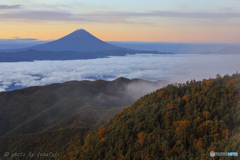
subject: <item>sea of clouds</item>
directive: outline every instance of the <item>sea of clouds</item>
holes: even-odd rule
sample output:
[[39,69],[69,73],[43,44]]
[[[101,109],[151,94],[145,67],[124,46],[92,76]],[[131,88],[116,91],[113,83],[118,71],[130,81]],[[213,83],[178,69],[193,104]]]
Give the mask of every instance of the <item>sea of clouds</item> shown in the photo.
[[83,60],[50,61],[19,62],[4,63],[4,62],[0,63],[0,91],[4,91],[8,90],[33,86],[40,86],[55,83],[60,83],[73,80],[94,80],[98,79],[111,80],[121,77],[130,78],[128,79],[138,78],[152,81],[163,80],[168,80],[173,83],[178,82],[184,82],[193,79],[200,80],[204,78],[215,77],[216,73],[223,75],[228,74],[230,75],[240,70],[240,62],[239,64],[240,55],[230,55],[222,54],[224,55],[208,54],[135,54],[137,55],[117,56],[112,56],[107,58],[103,58]]

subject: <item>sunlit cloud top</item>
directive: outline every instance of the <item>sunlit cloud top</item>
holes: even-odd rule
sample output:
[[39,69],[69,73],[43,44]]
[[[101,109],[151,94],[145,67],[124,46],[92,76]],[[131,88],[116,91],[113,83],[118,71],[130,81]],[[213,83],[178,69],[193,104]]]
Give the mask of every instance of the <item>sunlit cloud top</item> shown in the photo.
[[162,0],[135,0],[129,1],[125,0],[119,1],[101,0],[103,1],[93,0],[73,0],[69,1],[63,0],[2,0],[0,3],[0,20],[1,22],[0,39],[17,37],[24,38],[34,38],[44,40],[57,39],[79,28],[83,28],[105,41],[156,41],[179,42],[219,42],[236,43],[240,42],[240,0],[205,0],[199,1],[181,0],[183,1],[175,0],[164,1]]

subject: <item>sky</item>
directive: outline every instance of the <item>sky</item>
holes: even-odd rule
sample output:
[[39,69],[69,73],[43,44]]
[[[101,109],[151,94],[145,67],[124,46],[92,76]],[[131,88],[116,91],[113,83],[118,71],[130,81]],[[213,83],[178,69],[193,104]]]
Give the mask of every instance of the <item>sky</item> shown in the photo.
[[129,41],[172,42],[207,42],[240,43],[240,0],[203,0],[199,1],[187,0],[122,0],[120,1],[108,0],[22,0],[0,0],[0,39],[22,39],[29,38],[41,40],[51,40],[60,38],[78,29],[83,28],[97,37],[105,41]]

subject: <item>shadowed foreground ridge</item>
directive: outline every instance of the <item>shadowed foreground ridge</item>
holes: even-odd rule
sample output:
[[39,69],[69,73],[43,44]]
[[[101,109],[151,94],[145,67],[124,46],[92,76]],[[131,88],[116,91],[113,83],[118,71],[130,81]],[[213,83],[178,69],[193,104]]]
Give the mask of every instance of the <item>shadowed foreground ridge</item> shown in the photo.
[[[211,79],[200,81],[191,81],[184,84],[174,85],[170,85],[155,92],[145,96],[138,100],[132,105],[126,108],[121,112],[98,129],[89,132],[83,141],[78,141],[77,137],[63,148],[61,156],[56,159],[104,159],[108,160],[115,159],[127,160],[132,159],[176,159],[180,160],[193,159],[211,159],[210,155],[210,151],[221,152],[236,152],[240,153],[240,135],[239,131],[240,127],[240,74],[235,74],[231,76],[226,75],[223,78],[219,76],[215,79]],[[236,157],[222,157],[220,158],[236,159]]]
[[106,121],[111,117],[128,105],[132,103],[140,97],[167,84],[169,82],[163,81],[152,82],[135,79],[131,80],[124,78],[119,78],[113,81],[106,81],[102,80],[92,81],[72,81],[59,84],[58,83],[39,87],[33,87],[5,92],[0,92],[0,119],[1,117],[0,125],[1,129],[0,132],[0,136],[8,136],[33,133],[64,128],[68,128],[72,125],[83,127],[89,127],[90,124],[94,124]]
[[[40,158],[35,156],[40,152],[50,153],[48,152],[57,153],[66,144],[77,136],[79,140],[83,141],[85,135],[89,129],[98,127],[124,109],[128,105],[132,104],[140,97],[165,85],[170,82],[162,81],[153,82],[136,79],[131,80],[124,78],[119,78],[112,81],[96,80],[98,81],[72,81],[59,84],[58,83],[44,86],[26,88],[12,91],[0,92],[0,159],[4,158],[4,152],[9,152],[11,155],[15,153],[35,153],[34,157],[27,158],[32,159],[38,159]],[[14,156],[13,159],[24,159],[25,157]],[[9,155],[7,158],[11,158]],[[41,158],[46,159],[46,157]]]

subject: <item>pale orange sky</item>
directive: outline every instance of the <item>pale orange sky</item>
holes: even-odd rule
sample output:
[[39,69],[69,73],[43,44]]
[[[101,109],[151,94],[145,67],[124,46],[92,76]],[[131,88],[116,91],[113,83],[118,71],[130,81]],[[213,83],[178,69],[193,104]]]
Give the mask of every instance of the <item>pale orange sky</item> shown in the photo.
[[100,2],[95,0],[89,2],[85,0],[74,1],[54,0],[25,0],[20,2],[16,0],[3,0],[0,5],[0,39],[27,38],[33,38],[41,40],[51,40],[60,38],[78,29],[83,28],[97,37],[105,41],[148,41],[155,42],[159,41],[172,42],[215,42],[240,43],[240,2],[236,0],[213,0],[210,2],[206,0],[199,2],[195,2],[188,0],[184,0],[180,3],[175,0],[171,0],[167,2],[160,0],[149,0],[148,2],[141,0],[115,2],[108,0],[104,0]]

